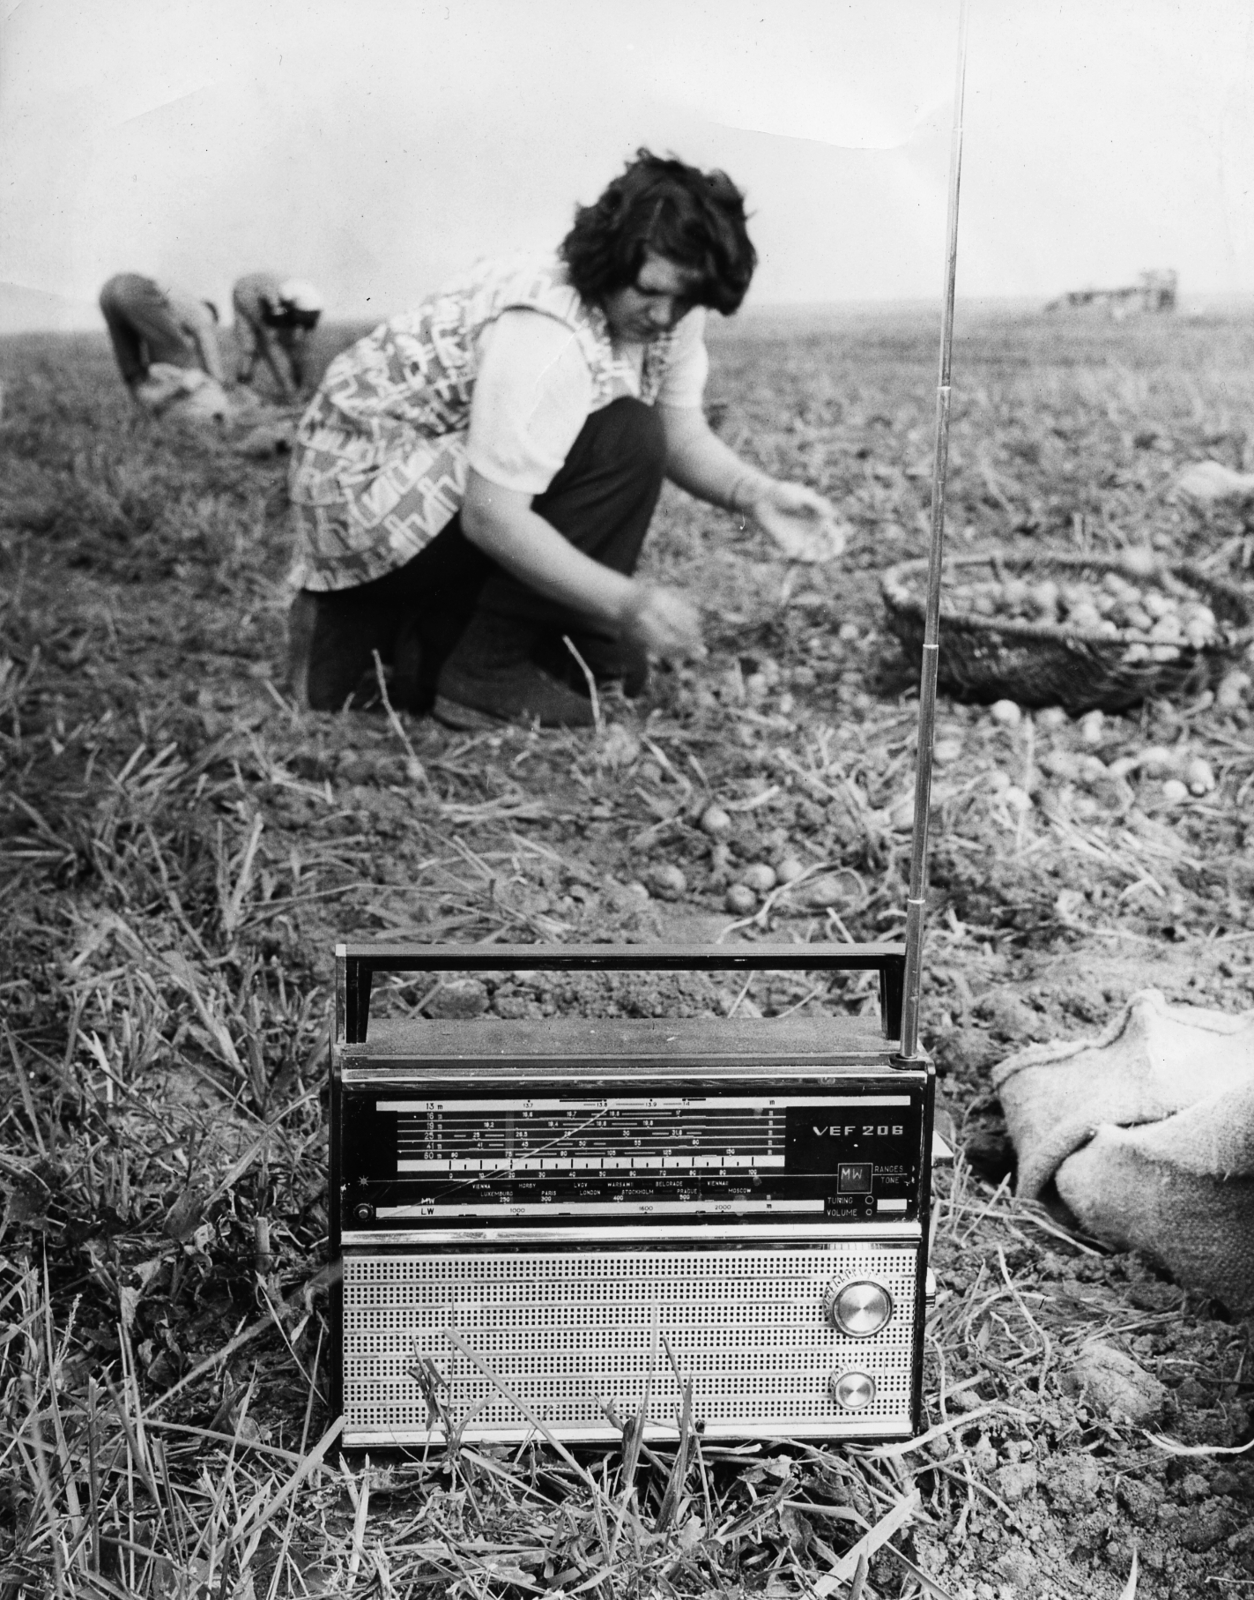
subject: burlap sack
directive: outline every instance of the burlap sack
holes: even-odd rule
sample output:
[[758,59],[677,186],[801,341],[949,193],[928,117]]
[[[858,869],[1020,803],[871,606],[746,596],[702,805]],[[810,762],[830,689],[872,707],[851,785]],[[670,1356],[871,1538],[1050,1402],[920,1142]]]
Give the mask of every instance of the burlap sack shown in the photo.
[[253,459],[265,459],[290,454],[295,437],[296,425],[294,420],[284,419],[279,421],[260,423],[252,429],[234,445],[238,453]]
[[1018,1157],[1018,1193],[1037,1199],[1052,1185],[1085,1231],[1117,1247],[1138,1249],[1162,1264],[1183,1284],[1213,1295],[1238,1315],[1254,1311],[1254,1012],[1232,1014],[1169,1004],[1152,988],[1134,995],[1120,1016],[1098,1039],[1032,1046],[998,1065],[993,1074]]
[[165,363],[153,363],[145,378],[135,389],[135,397],[146,409],[168,421],[175,421],[195,427],[213,426],[219,427],[234,419],[234,409],[230,398],[220,384],[202,370],[181,368]]

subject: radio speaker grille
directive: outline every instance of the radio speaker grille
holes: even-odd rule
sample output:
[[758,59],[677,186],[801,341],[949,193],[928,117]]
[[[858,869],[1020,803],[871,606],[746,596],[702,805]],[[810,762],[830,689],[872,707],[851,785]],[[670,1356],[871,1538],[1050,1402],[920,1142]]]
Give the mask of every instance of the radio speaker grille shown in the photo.
[[[501,1391],[506,1388],[559,1439],[604,1437],[609,1407],[623,1420],[639,1411],[649,1385],[649,1423],[669,1432],[677,1425],[683,1381],[693,1380],[694,1416],[712,1437],[754,1432],[833,1437],[909,1433],[918,1246],[859,1243],[761,1250],[641,1250],[385,1255],[347,1250],[344,1257],[343,1363],[345,1442],[415,1442],[432,1438],[432,1423],[463,1430],[464,1439],[524,1437],[532,1429],[525,1412]],[[862,1277],[879,1281],[893,1298],[893,1314],[881,1333],[860,1340],[842,1335],[822,1314],[828,1287]],[[843,1412],[827,1391],[831,1377],[847,1370],[870,1374],[876,1398],[858,1413]],[[472,1360],[449,1338],[452,1332],[479,1360]],[[669,1343],[678,1377],[660,1341]]]

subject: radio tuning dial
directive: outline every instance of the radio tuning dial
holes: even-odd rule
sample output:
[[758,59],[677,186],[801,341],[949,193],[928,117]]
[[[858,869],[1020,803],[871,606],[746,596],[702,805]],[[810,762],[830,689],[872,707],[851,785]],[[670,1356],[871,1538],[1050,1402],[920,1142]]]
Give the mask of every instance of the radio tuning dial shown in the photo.
[[893,1301],[887,1289],[875,1280],[852,1280],[837,1284],[830,1284],[824,1294],[823,1313],[829,1324],[848,1337],[863,1339],[879,1334],[893,1314]]

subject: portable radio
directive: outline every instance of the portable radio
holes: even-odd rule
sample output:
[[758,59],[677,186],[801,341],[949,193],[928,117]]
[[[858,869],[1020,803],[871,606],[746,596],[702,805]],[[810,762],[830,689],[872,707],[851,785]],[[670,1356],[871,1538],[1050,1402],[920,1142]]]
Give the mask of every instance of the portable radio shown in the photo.
[[[449,1437],[504,1444],[543,1434],[568,1442],[614,1442],[633,1416],[648,1440],[674,1439],[681,1411],[706,1438],[892,1439],[919,1430],[934,1075],[930,1061],[899,1054],[905,957],[902,945],[576,946],[389,946],[339,945],[331,1107],[331,1249],[343,1259],[334,1317],[333,1379],[348,1449],[425,1445]],[[855,1016],[649,1020],[370,1019],[370,983],[375,972],[876,970],[880,978],[880,1024]]]

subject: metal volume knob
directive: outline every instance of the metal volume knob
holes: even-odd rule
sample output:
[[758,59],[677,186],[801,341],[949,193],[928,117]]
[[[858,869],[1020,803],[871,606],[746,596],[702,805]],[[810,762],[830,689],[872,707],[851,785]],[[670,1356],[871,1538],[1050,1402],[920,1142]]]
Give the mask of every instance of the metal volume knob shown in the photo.
[[861,1410],[872,1404],[876,1396],[876,1385],[873,1378],[867,1374],[854,1371],[832,1372],[828,1386],[829,1395],[833,1402],[846,1410]]

